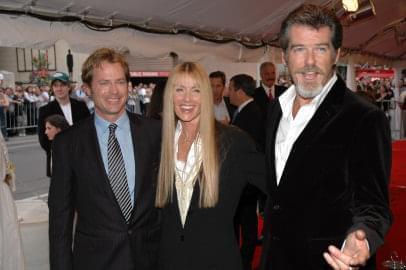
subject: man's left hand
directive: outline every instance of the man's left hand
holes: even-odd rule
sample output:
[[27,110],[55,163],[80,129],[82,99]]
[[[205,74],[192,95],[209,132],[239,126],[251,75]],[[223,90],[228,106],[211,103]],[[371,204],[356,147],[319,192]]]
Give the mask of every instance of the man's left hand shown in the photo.
[[358,267],[365,265],[370,256],[370,254],[365,232],[361,229],[351,233],[347,236],[343,249],[341,250],[334,246],[328,246],[328,252],[325,252],[323,255],[328,264],[334,269],[338,270],[345,269],[358,269]]

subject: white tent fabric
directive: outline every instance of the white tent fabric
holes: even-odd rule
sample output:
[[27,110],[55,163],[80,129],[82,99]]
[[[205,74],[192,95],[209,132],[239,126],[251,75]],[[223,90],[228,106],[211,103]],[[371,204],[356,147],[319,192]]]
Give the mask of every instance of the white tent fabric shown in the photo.
[[48,22],[26,16],[14,17],[7,15],[0,15],[0,23],[3,29],[13,29],[13,31],[0,31],[0,46],[11,47],[46,48],[52,45],[57,41],[62,39],[68,42],[73,50],[79,52],[87,53],[92,51],[96,48],[106,46],[126,51],[135,56],[152,57],[158,58],[167,56],[171,52],[177,53],[181,59],[185,59],[193,61],[197,61],[211,55],[216,55],[219,59],[230,62],[257,62],[264,54],[269,52],[263,48],[255,49],[248,49],[235,42],[224,44],[217,44],[200,40],[191,36],[181,35],[174,36],[170,35],[149,34],[129,29],[118,29],[107,32],[101,32],[93,31],[78,23],[74,23]]
[[405,44],[406,40],[406,1],[392,0],[358,0],[363,4],[373,2],[377,15],[358,21],[349,21],[347,15],[341,12],[341,1],[333,0],[261,0],[254,1],[246,0],[225,0],[207,1],[185,0],[135,0],[117,0],[113,1],[95,0],[74,1],[70,0],[0,0],[0,20],[3,29],[10,29],[10,31],[0,31],[0,46],[35,47],[45,48],[62,39],[66,40],[75,52],[89,52],[97,47],[104,46],[120,48],[135,56],[154,57],[165,57],[171,52],[176,52],[181,59],[200,60],[212,54],[227,62],[254,62],[271,52],[271,60],[273,50],[266,48],[251,50],[241,46],[238,42],[223,44],[208,42],[186,35],[159,35],[122,28],[118,30],[99,32],[91,30],[78,22],[70,23],[40,21],[28,15],[32,14],[50,16],[56,20],[64,16],[104,24],[110,22],[115,25],[125,23],[149,29],[172,30],[181,29],[196,33],[204,33],[205,37],[219,37],[219,40],[231,38],[236,40],[255,41],[257,45],[261,40],[275,44],[282,19],[292,10],[304,2],[319,4],[326,8],[333,9],[339,14],[344,25],[344,46],[346,50],[346,57],[357,58],[356,62],[394,66],[405,66],[406,58]]

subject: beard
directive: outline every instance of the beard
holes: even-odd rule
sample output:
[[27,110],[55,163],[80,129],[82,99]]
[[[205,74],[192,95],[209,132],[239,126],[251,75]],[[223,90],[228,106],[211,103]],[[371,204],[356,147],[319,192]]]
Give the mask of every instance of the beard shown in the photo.
[[[296,80],[295,85],[296,94],[305,99],[311,99],[315,97],[320,94],[323,89],[323,85],[317,82],[313,84],[308,84],[306,85]],[[297,71],[296,73],[301,74],[303,74],[309,72],[313,72],[317,73],[321,75],[325,75],[323,71],[316,66],[307,66]]]
[[323,89],[323,87],[322,85],[318,85],[310,87],[307,87],[299,83],[298,82],[295,86],[296,94],[305,99],[311,99],[315,97],[320,94]]

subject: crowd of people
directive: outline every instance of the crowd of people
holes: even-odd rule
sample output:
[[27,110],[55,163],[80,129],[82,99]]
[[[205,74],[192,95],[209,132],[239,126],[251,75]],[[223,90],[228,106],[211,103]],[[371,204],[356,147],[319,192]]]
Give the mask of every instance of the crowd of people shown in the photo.
[[[50,88],[56,98],[39,109],[38,133],[41,144],[48,156],[47,172],[51,179],[48,201],[49,211],[49,229],[50,269],[193,270],[223,269],[228,270],[252,270],[253,247],[262,240],[261,270],[326,269],[376,269],[374,256],[390,227],[392,220],[388,196],[391,156],[391,136],[388,121],[383,111],[354,94],[335,72],[343,37],[342,26],[334,14],[315,5],[304,4],[290,13],[281,24],[280,45],[283,51],[282,57],[294,83],[288,88],[276,85],[275,65],[269,61],[260,66],[261,86],[255,89],[255,80],[247,74],[237,74],[230,79],[227,88],[224,72],[218,71],[208,74],[200,64],[193,62],[182,62],[172,70],[165,87],[157,86],[152,95],[152,103],[146,117],[128,111],[128,98],[131,93],[129,68],[123,56],[113,49],[101,48],[92,53],[82,66],[83,91],[93,101],[92,115],[85,103],[69,97],[70,84],[68,75],[58,71],[53,77]],[[264,218],[263,239],[257,239],[257,205]],[[67,121],[59,127],[52,115],[59,115]]]
[[[48,85],[43,85],[39,86],[30,84],[26,86],[17,83],[14,87],[0,87],[0,125],[3,136],[6,140],[10,137],[15,136],[23,136],[36,133],[38,124],[38,115],[40,107],[46,105],[54,100],[55,96],[52,88]],[[145,84],[141,83],[133,87],[129,83],[129,94],[127,102],[127,109],[132,112],[143,115],[147,114],[148,109],[155,86],[155,83]],[[69,95],[74,99],[85,102],[90,112],[94,111],[94,103],[91,96],[88,95],[81,85],[71,83]]]

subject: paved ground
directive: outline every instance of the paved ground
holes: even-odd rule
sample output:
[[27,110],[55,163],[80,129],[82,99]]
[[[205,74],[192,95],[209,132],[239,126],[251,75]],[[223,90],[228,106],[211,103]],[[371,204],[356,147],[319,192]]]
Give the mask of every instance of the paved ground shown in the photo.
[[45,175],[45,153],[40,146],[36,135],[31,136],[17,137],[11,137],[7,143],[10,158],[14,163],[16,167],[16,191],[14,195],[16,201],[25,258],[26,270],[49,270],[48,221],[48,208],[46,202],[49,185],[49,179]]
[[50,179],[45,175],[45,166],[46,158],[45,153],[38,143],[38,138],[35,134],[30,136],[18,137],[11,137],[7,143],[10,158],[14,163],[16,167],[16,191],[14,195],[16,200],[24,199],[32,197],[45,196],[48,192]]

